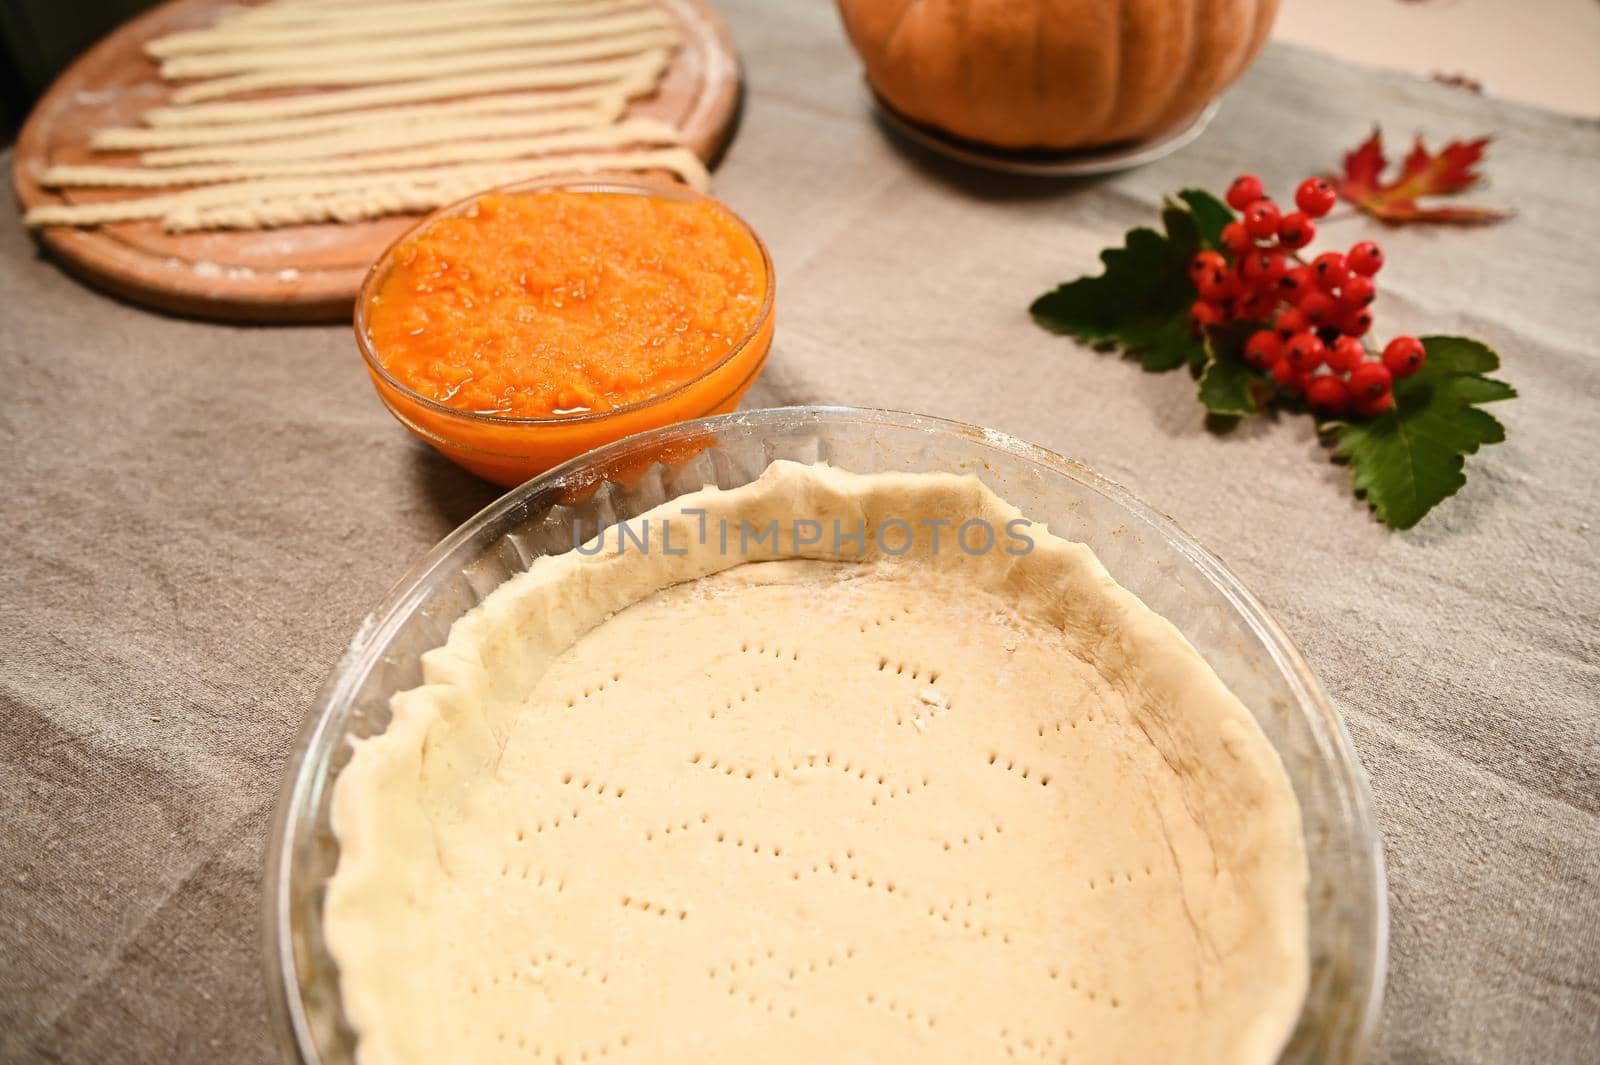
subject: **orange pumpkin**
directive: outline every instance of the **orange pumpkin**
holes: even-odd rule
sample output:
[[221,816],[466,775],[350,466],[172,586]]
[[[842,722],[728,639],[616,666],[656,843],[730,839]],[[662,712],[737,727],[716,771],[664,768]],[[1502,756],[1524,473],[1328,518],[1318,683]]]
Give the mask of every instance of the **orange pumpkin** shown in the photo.
[[901,115],[962,138],[1005,148],[1075,149],[1152,138],[1196,115],[1243,72],[1266,41],[1279,0],[838,0],[843,22],[876,93]]

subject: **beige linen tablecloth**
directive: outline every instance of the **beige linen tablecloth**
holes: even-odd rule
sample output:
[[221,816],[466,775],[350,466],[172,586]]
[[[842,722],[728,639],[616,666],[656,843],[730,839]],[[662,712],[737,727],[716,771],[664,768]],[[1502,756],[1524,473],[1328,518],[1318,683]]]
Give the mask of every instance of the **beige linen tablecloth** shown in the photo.
[[[780,278],[778,343],[750,405],[823,402],[895,407],[972,421],[1042,443],[1126,483],[1220,554],[1281,618],[1346,715],[1372,782],[1388,855],[1393,922],[1389,993],[1375,1061],[1587,1065],[1600,1061],[1600,517],[1597,329],[1600,133],[1595,126],[1281,48],[1269,50],[1199,141],[1171,159],[1112,179],[1061,185],[973,176],[897,150],[871,121],[857,66],[826,4],[726,3],[750,88],[742,127],[715,186],[769,240]],[[0,220],[0,434],[5,482],[0,580],[0,1058],[73,1062],[267,1062],[273,1055],[262,990],[259,883],[266,832],[285,753],[315,690],[372,604],[431,544],[496,494],[413,442],[379,407],[345,328],[233,328],[164,318],[88,291],[39,258],[7,205]],[[1382,332],[1465,332],[1497,347],[1522,398],[1499,406],[1510,440],[1470,460],[1470,485],[1410,534],[1374,524],[1301,418],[1265,419],[1226,438],[1207,434],[1187,377],[1150,374],[1039,331],[1024,312],[1034,294],[1095,266],[1097,250],[1151,217],[1162,193],[1258,169],[1276,191],[1336,159],[1377,120],[1399,138],[1494,133],[1489,197],[1521,213],[1496,229],[1385,231],[1356,216],[1323,227],[1330,244],[1380,235],[1390,255],[1377,312]]]

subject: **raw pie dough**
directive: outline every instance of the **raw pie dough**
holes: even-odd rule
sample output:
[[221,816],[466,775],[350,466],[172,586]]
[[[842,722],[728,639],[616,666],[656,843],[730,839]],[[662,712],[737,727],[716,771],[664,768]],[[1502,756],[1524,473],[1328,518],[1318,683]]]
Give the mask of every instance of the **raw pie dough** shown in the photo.
[[[1031,553],[953,551],[950,530],[976,516],[999,530],[1019,514],[971,477],[924,474],[857,475],[781,461],[745,488],[687,495],[651,512],[651,553],[609,531],[599,554],[543,557],[453,626],[446,646],[424,656],[426,685],[395,697],[388,731],[360,743],[335,786],[332,818],[342,857],[327,892],[325,929],[363,1065],[452,1062],[651,1063],[987,1062],[1272,1063],[1297,1016],[1307,983],[1306,863],[1297,805],[1281,763],[1252,718],[1172,626],[1111,580],[1089,549],[1031,527]],[[795,516],[854,525],[910,520],[919,540],[905,556],[834,559],[790,540]],[[723,554],[716,533],[718,518],[784,525],[783,540]],[[937,555],[920,519],[951,518]],[[707,511],[708,542],[699,544],[690,506]],[[671,517],[673,552],[661,551],[660,526]]]

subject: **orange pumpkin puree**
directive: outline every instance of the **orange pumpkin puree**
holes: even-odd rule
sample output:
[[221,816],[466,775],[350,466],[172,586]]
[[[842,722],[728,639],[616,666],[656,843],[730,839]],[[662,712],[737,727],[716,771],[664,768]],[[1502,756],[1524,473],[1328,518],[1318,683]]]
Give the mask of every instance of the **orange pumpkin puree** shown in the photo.
[[543,418],[607,411],[668,393],[725,358],[753,327],[764,299],[765,267],[758,247],[735,219],[712,201],[683,202],[644,195],[554,190],[545,192],[484,196],[464,215],[441,218],[394,252],[392,270],[370,298],[368,332],[378,359],[393,377],[423,396],[463,410],[512,417]]

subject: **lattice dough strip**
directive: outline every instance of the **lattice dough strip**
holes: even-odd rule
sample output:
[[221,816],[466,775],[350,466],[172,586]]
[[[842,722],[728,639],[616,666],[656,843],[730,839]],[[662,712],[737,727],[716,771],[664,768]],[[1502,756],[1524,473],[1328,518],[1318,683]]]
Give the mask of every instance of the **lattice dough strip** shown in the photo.
[[353,156],[367,153],[467,141],[530,136],[536,134],[606,126],[619,119],[626,102],[620,97],[583,108],[525,114],[495,115],[461,119],[395,122],[342,130],[320,137],[301,137],[255,144],[206,146],[145,153],[139,160],[143,167],[189,167],[201,164],[235,164],[292,162]]
[[558,7],[511,5],[499,2],[445,6],[432,4],[408,21],[368,23],[357,27],[331,27],[326,24],[290,24],[252,28],[229,28],[226,23],[206,29],[183,31],[152,40],[145,45],[145,53],[155,60],[239,48],[288,47],[325,44],[331,37],[358,35],[361,40],[398,37],[483,26],[507,25],[599,16],[652,8],[651,0],[588,0],[568,6]]
[[660,146],[680,143],[680,134],[671,124],[648,118],[638,118],[615,124],[527,137],[427,144],[407,149],[345,158],[280,161],[159,168],[98,166],[60,166],[48,168],[39,179],[45,187],[90,187],[151,188],[209,184],[271,178],[353,174],[407,168],[514,159],[557,152],[590,151],[636,146]]
[[406,21],[435,12],[457,12],[462,10],[495,7],[510,9],[543,9],[559,12],[581,4],[585,0],[389,0],[385,2],[357,4],[292,4],[268,3],[234,8],[219,19],[217,24],[233,27],[253,27],[291,23],[315,23],[320,24],[358,19],[370,23],[390,21]]
[[[84,226],[159,218],[171,229],[210,228],[207,218],[217,218],[221,208],[238,208],[228,226],[250,229],[244,212],[276,200],[273,226],[330,219],[318,205],[335,196],[367,197],[373,207],[365,217],[442,205],[481,189],[553,174],[668,170],[697,188],[706,188],[710,178],[702,162],[688,149],[676,147],[639,152],[568,155],[507,163],[475,164],[330,177],[265,179],[214,185],[174,193],[95,203],[48,205],[29,210],[23,220],[31,227],[59,225]],[[409,207],[388,206],[408,196]],[[435,203],[418,202],[433,195]]]
[[645,77],[654,82],[665,68],[671,53],[664,48],[624,60],[610,60],[541,69],[512,70],[257,100],[154,108],[144,113],[143,120],[151,126],[201,125],[277,119],[369,109],[385,105],[443,100],[512,90],[570,87]]
[[[232,205],[175,213],[164,218],[164,226],[171,231],[229,228],[262,228],[323,222],[358,222],[389,214],[422,212],[455,202],[484,188],[483,177],[467,176],[439,184],[391,184],[357,192],[337,193],[322,198],[314,195],[282,200],[270,199],[251,205]],[[709,175],[693,152],[684,151],[671,159],[613,154],[594,158],[594,164],[578,172],[594,173],[666,169],[702,191],[709,185]],[[495,185],[573,171],[571,165],[497,173],[488,180]]]
[[328,45],[291,48],[245,49],[176,58],[161,64],[161,75],[170,81],[284,69],[299,69],[330,64],[365,64],[387,61],[580,40],[595,40],[648,30],[675,27],[674,21],[662,10],[649,10],[588,19],[485,28],[370,41],[342,41]]
[[561,65],[599,59],[630,56],[676,45],[681,38],[676,29],[656,29],[611,38],[402,60],[257,72],[197,82],[174,91],[171,98],[177,105],[267,90],[316,88],[410,82],[480,72],[536,67],[553,70]]
[[[203,152],[216,147],[273,151],[297,139],[322,134],[358,138],[362,132],[412,124],[464,121],[482,116],[515,115],[533,116],[559,110],[589,107],[618,114],[629,98],[651,92],[654,82],[641,76],[626,82],[574,89],[524,93],[507,93],[434,104],[407,105],[276,121],[260,121],[217,126],[113,127],[92,132],[89,145],[94,151],[113,151],[194,148]],[[214,155],[181,160],[185,162],[211,161]]]

